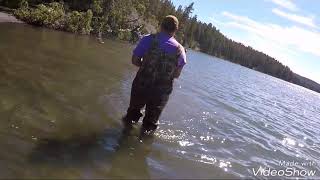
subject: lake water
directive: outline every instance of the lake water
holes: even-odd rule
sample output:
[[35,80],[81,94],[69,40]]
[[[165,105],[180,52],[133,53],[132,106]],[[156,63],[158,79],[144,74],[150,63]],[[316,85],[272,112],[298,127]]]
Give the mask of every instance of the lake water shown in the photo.
[[18,24],[0,24],[0,178],[157,178],[227,178],[254,177],[254,172],[261,167],[279,170],[287,168],[295,168],[300,171],[315,170],[314,178],[320,178],[320,95],[309,90],[228,62],[193,51],[188,51],[188,63],[183,72],[180,79],[175,82],[175,88],[170,100],[160,119],[160,126],[153,140],[141,143],[137,138],[139,127],[138,125],[130,136],[122,134],[121,118],[125,113],[129,100],[130,87],[137,69],[130,64],[130,57],[133,47],[124,43],[107,40],[102,45],[93,37],[81,36]]

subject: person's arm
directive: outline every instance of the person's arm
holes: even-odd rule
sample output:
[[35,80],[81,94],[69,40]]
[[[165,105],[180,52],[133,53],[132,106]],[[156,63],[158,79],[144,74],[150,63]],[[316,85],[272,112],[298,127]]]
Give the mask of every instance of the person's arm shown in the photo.
[[133,55],[132,58],[132,64],[138,67],[141,67],[142,63],[142,58],[135,55]]
[[151,44],[151,36],[149,35],[147,36],[146,36],[141,39],[136,47],[133,52],[132,59],[132,64],[138,67],[141,67],[142,63],[142,58],[148,50]]
[[187,61],[186,60],[186,53],[185,49],[181,46],[180,47],[180,55],[178,61],[178,66],[175,72],[174,77],[174,78],[178,79],[176,78],[179,78],[183,69],[183,68]]

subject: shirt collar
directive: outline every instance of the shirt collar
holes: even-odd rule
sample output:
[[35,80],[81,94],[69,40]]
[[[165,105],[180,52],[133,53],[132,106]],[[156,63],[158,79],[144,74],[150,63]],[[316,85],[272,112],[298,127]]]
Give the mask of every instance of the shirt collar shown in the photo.
[[159,35],[161,37],[169,39],[173,37],[168,34],[169,33],[162,32],[160,32]]

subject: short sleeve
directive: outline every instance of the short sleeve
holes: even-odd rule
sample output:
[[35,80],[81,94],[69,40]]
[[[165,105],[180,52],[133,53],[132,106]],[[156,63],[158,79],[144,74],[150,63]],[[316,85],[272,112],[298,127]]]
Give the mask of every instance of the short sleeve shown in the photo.
[[187,59],[185,50],[181,45],[180,49],[181,47],[181,53],[178,59],[178,67],[181,68],[187,63]]
[[136,47],[133,51],[133,55],[139,57],[143,57],[150,47],[151,46],[151,42],[152,40],[151,35],[147,35],[145,36],[141,39]]

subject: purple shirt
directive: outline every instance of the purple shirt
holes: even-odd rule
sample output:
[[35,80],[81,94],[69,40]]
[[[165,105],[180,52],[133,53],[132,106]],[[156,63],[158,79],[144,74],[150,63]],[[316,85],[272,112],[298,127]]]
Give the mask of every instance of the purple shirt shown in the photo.
[[[178,67],[183,67],[186,63],[186,56],[185,49],[178,43],[174,37],[172,37],[165,33],[159,33],[159,44],[160,48],[166,52],[166,53],[171,54],[176,52],[178,47],[182,48],[181,49],[181,55],[179,56],[178,63]],[[135,49],[134,48],[133,55],[134,55],[142,58],[149,49],[151,46],[152,40],[152,36],[150,35],[145,35],[140,41]]]

